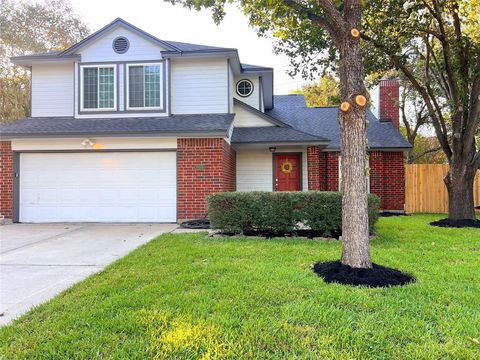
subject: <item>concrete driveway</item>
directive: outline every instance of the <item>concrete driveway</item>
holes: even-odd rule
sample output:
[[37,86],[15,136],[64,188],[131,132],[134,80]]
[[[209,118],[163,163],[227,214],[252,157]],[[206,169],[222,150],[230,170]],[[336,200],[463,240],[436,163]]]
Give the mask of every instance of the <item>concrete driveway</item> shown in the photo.
[[178,226],[175,224],[13,224],[0,227],[0,326],[7,324],[33,306],[43,303],[75,283],[80,281],[88,276],[101,270],[110,263],[124,256],[140,245],[163,233],[172,231]]

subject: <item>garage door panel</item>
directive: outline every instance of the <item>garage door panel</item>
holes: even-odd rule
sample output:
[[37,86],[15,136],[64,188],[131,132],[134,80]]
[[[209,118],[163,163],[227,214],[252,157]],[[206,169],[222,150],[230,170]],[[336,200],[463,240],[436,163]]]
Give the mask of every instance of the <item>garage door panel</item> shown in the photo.
[[64,221],[69,222],[94,221],[117,222],[176,222],[176,154],[172,152],[124,152],[120,153],[78,153],[20,154],[20,222],[43,222]]

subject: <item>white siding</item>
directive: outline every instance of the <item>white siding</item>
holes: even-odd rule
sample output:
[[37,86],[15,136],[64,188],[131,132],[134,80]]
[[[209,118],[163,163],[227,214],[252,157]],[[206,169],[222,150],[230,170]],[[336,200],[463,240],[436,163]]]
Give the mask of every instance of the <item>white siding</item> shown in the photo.
[[32,117],[38,117],[73,116],[74,83],[73,82],[73,63],[70,64],[59,63],[55,64],[35,64],[32,68]]
[[[98,146],[100,150],[115,150],[120,149],[124,150],[141,149],[177,149],[177,138],[97,138],[91,137],[90,139]],[[24,151],[67,150],[82,150],[89,149],[81,145],[81,144],[85,137],[81,138],[61,139],[18,139],[12,140],[12,149],[15,151]]]
[[[157,60],[161,59],[160,51],[165,50],[154,43],[122,27],[118,27],[100,37],[94,41],[88,46],[80,50],[82,62],[97,62],[120,61],[136,61]],[[120,36],[125,36],[129,41],[129,48],[127,52],[123,54],[118,54],[113,50],[112,45],[113,40]]]
[[[260,92],[259,77],[257,76],[250,76],[240,75],[235,78],[234,83],[234,97],[247,104],[257,109],[258,110],[260,110]],[[237,94],[236,89],[236,85],[238,81],[242,80],[243,79],[247,79],[251,81],[253,83],[254,89],[251,95],[247,97],[242,97]]]
[[[239,150],[236,152],[237,184],[237,191],[273,191],[273,156],[268,149],[262,149],[260,150]],[[303,190],[308,191],[307,155],[305,149],[292,149],[283,149],[276,153],[287,152],[302,152],[302,173]]]
[[234,106],[235,119],[234,122],[234,127],[259,127],[276,126],[259,116],[252,113],[244,109],[239,106]]
[[203,59],[188,60],[180,59],[172,59],[171,64],[171,105],[173,114],[225,113],[228,113],[228,72],[226,59],[215,59],[217,60]]

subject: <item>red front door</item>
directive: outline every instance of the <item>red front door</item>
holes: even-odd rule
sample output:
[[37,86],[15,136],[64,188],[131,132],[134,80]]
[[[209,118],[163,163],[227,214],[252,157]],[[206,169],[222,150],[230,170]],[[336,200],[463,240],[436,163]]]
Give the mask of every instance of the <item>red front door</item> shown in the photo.
[[275,191],[301,191],[301,154],[274,154],[274,187]]

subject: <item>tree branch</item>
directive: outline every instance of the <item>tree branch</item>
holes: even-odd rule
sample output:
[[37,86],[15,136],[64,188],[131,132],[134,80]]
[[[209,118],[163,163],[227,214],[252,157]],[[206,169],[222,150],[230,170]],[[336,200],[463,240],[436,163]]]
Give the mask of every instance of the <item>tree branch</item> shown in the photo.
[[434,153],[439,151],[442,150],[442,147],[440,146],[438,147],[424,151],[424,152],[410,159],[412,163],[422,157],[430,153]]
[[294,10],[300,14],[304,16],[317,25],[329,34],[336,43],[337,39],[336,36],[338,35],[335,30],[332,24],[325,18],[313,12],[313,10],[293,0],[283,0],[284,5]]
[[448,134],[444,126],[442,126],[439,117],[442,114],[437,114],[429,94],[425,87],[422,86],[412,73],[402,61],[400,57],[391,51],[391,49],[381,43],[377,40],[361,32],[361,37],[372,44],[375,48],[382,50],[392,61],[397,68],[403,72],[403,73],[422,97],[425,102],[433,124],[436,134],[441,146],[449,161],[452,155],[452,151],[448,142]]

